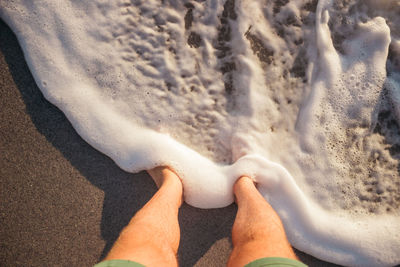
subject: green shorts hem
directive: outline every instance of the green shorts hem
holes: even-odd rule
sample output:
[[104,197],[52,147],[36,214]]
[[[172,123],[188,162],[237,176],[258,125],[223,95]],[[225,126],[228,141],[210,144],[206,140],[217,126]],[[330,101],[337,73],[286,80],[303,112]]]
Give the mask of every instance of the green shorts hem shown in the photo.
[[248,264],[244,266],[247,267],[307,267],[307,265],[306,265],[301,262],[297,260],[287,258],[275,257],[267,257],[265,258],[261,258],[251,262]]
[[139,263],[127,260],[107,260],[99,263],[92,267],[145,267],[145,266]]
[[[266,258],[261,258],[249,263],[249,264],[245,265],[245,267],[306,267],[308,266],[304,264],[299,261],[291,259],[286,258],[272,257],[268,257]],[[94,266],[95,267],[145,267],[145,266],[139,263],[127,260],[108,260],[99,263]]]

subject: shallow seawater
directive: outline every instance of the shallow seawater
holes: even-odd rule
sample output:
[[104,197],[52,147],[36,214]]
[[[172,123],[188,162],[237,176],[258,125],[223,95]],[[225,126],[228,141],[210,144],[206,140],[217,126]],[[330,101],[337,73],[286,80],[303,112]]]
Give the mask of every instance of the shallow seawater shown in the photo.
[[396,0],[374,1],[241,0],[179,1],[175,0],[61,1],[36,1],[20,0],[1,3],[0,14],[17,35],[36,81],[46,98],[62,110],[82,137],[94,147],[109,156],[123,169],[134,172],[162,164],[171,165],[183,179],[186,202],[196,207],[213,208],[229,205],[233,201],[232,184],[241,175],[249,175],[260,184],[260,191],[280,214],[294,246],[319,258],[341,264],[362,266],[393,265],[400,263],[400,29],[400,2]]

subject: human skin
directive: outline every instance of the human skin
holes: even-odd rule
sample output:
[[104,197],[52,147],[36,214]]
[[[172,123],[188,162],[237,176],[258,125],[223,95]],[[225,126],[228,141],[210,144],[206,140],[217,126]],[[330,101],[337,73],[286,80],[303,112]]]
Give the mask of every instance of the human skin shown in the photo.
[[179,178],[173,171],[166,167],[158,167],[148,171],[156,183],[159,189],[156,193],[144,207],[136,213],[129,223],[122,231],[118,239],[104,260],[118,259],[131,260],[147,266],[178,266],[176,255],[178,250],[180,238],[180,230],[178,220],[178,210],[182,203],[182,184]]
[[255,260],[266,257],[283,257],[298,260],[290,244],[287,239],[283,225],[278,215],[268,202],[262,196],[258,191],[253,181],[249,177],[243,176],[236,181],[234,188],[234,193],[236,197],[236,201],[238,206],[238,210],[232,230],[232,237],[233,249],[228,262],[229,267],[243,266]]
[[[129,223],[122,231],[118,239],[107,256],[104,260],[120,259],[134,261],[147,266],[178,266],[178,262],[176,257],[180,239],[180,229],[178,221],[178,212],[182,202],[183,189],[182,184],[177,174],[167,167],[158,167],[148,171],[159,188],[157,192],[145,206],[135,214]],[[232,231],[233,250],[228,262],[229,267],[243,266],[255,260],[265,257],[281,257],[295,259],[297,258],[287,239],[283,225],[278,215],[258,191],[254,183],[249,177],[243,176],[236,181],[234,188],[238,210]]]

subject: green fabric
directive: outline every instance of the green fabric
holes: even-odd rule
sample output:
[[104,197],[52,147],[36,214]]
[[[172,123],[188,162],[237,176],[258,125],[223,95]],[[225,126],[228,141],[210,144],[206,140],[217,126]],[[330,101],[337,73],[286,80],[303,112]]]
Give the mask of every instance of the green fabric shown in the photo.
[[[304,264],[299,261],[291,259],[286,258],[272,257],[267,257],[269,258],[264,258],[258,259],[244,266],[247,267],[306,267],[308,266]],[[145,267],[145,266],[136,262],[131,261],[127,260],[107,260],[95,265],[94,267]]]
[[265,258],[261,258],[249,263],[250,264],[245,265],[245,267],[306,267],[308,266],[304,264],[299,261],[287,258],[273,257],[269,257]]
[[136,262],[131,261],[127,260],[109,260],[98,263],[93,267],[145,267],[145,266]]

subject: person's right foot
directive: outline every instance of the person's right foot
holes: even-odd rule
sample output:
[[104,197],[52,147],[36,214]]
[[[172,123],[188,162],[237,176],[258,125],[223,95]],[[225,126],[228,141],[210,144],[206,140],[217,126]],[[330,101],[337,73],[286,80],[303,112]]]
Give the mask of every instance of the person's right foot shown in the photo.
[[255,183],[250,177],[246,176],[242,176],[235,182],[233,190],[234,192],[235,198],[235,202],[242,200],[237,198],[241,198],[245,197],[249,194],[256,193],[256,190],[258,194],[258,191]]
[[[238,211],[233,227],[232,234],[232,240],[234,247],[230,262],[232,266],[240,266],[233,262],[240,262],[244,264],[261,257],[284,257],[297,259],[286,237],[285,231],[281,221],[278,215],[271,206],[258,191],[254,182],[250,177],[242,176],[236,182],[234,186],[234,193],[237,199]],[[240,258],[244,261],[239,261]]]

